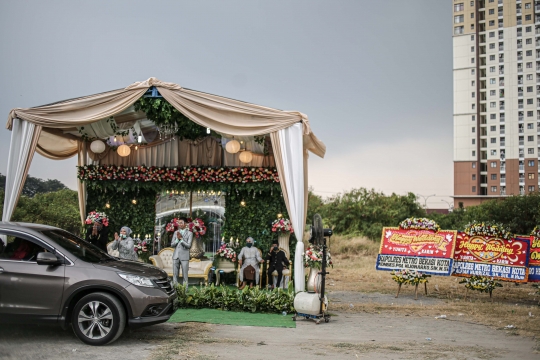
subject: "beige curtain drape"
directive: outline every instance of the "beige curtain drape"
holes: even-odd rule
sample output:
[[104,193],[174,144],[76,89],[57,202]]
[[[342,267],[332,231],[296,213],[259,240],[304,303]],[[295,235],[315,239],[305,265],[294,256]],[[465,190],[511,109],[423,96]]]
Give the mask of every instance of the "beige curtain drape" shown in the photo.
[[[77,185],[79,204],[81,223],[84,225],[86,210],[86,184],[82,181],[78,181]],[[82,166],[87,164],[87,143],[84,141],[78,141],[78,166]]]

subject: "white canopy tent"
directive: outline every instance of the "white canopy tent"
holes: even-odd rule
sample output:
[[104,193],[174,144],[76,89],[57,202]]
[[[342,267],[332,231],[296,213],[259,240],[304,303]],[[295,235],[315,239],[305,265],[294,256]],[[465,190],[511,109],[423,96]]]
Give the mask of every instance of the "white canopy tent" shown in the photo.
[[[308,150],[323,158],[326,150],[325,146],[311,130],[307,116],[297,111],[283,111],[183,88],[176,84],[163,82],[154,77],[144,81],[135,83],[123,89],[62,101],[48,105],[25,109],[18,108],[11,110],[6,127],[12,131],[6,179],[4,209],[2,221],[9,221],[19,198],[35,152],[52,159],[61,160],[77,155],[79,165],[84,165],[91,154],[87,149],[86,142],[81,135],[81,128],[87,127],[93,136],[102,138],[113,135],[104,122],[113,115],[119,127],[124,123],[132,124],[134,120],[141,120],[137,124],[139,130],[144,134],[144,115],[133,110],[133,104],[152,87],[156,88],[164,99],[193,122],[222,134],[239,137],[263,135],[270,135],[274,157],[286,206],[298,240],[295,261],[295,291],[304,291],[302,255],[304,251],[302,240],[306,218],[308,185],[307,170]],[[81,219],[85,218],[85,186],[81,183],[78,187]]]

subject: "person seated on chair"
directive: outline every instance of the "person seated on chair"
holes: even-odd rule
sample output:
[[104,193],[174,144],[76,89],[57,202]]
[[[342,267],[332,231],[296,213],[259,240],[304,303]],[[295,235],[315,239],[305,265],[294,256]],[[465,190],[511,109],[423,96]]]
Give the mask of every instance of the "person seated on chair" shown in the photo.
[[241,282],[240,290],[243,289],[249,281],[251,289],[254,281],[257,286],[259,281],[259,276],[260,272],[259,263],[263,263],[264,261],[261,257],[257,248],[252,246],[254,241],[252,237],[248,237],[246,240],[246,246],[242,248],[238,258],[240,269],[239,278]]
[[274,287],[272,279],[272,273],[276,270],[278,274],[276,286],[280,286],[283,275],[283,271],[284,265],[288,267],[290,263],[286,256],[285,252],[279,248],[279,244],[277,240],[274,240],[271,248],[269,252],[266,257],[266,260],[269,261],[269,264],[267,272],[268,276],[268,285],[273,289]]

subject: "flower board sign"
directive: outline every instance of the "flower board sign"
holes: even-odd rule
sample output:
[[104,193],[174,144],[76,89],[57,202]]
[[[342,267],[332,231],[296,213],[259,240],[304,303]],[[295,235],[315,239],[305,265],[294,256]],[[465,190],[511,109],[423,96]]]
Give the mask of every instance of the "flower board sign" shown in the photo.
[[386,270],[390,271],[403,269],[419,271],[427,274],[449,276],[451,273],[454,251],[454,246],[457,232],[453,230],[429,230],[405,228],[385,227],[382,233],[381,245],[376,265],[377,270]]
[[474,275],[515,282],[527,282],[528,272],[528,256],[530,243],[528,239],[522,238],[511,238],[505,239],[500,237],[481,234],[470,234],[459,232],[457,236],[454,255],[454,263],[452,275],[470,277]]
[[530,248],[529,265],[529,269],[528,282],[540,282],[540,238],[539,238],[531,234],[530,241]]

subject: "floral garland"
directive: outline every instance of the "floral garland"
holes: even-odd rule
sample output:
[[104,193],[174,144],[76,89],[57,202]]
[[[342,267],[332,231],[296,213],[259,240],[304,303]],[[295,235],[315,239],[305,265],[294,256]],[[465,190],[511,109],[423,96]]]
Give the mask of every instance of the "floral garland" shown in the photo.
[[402,229],[426,230],[429,230],[437,232],[440,230],[440,226],[433,220],[426,218],[407,218],[398,225]]
[[[323,250],[321,245],[310,245],[304,254],[304,267],[311,267],[315,268],[320,269],[322,268],[322,264]],[[331,259],[331,255],[328,249],[326,253],[327,259],[326,267],[333,267],[333,263]]]
[[479,223],[471,223],[466,226],[466,228],[464,232],[470,236],[486,236],[499,238],[507,240],[511,240],[514,236],[510,232],[505,226],[501,224]]
[[139,182],[195,182],[218,183],[245,183],[268,182],[279,182],[279,178],[277,170],[273,168],[236,167],[232,168],[220,167],[221,168],[203,167],[178,167],[170,168],[166,167],[144,166],[128,167],[112,165],[107,166],[91,165],[78,166],[78,172],[77,176],[79,180],[88,181],[100,181],[125,180]]
[[393,280],[399,284],[406,284],[417,285],[421,283],[427,283],[428,281],[427,277],[431,277],[431,275],[419,272],[415,270],[401,269],[403,270],[393,270],[391,273]]
[[535,227],[532,231],[530,235],[536,238],[536,239],[540,239],[540,228],[537,226],[535,226]]
[[293,233],[293,228],[291,223],[289,219],[285,219],[281,218],[282,219],[277,219],[273,221],[272,226],[272,232],[288,232]]
[[206,227],[201,219],[197,218],[192,221],[190,221],[188,225],[189,229],[196,237],[197,238],[204,236],[206,233]]
[[236,262],[237,260],[237,255],[236,251],[232,248],[226,245],[225,245],[221,247],[216,251],[215,256],[218,256],[226,259],[231,261],[232,262]]
[[173,218],[166,226],[165,230],[168,232],[174,232],[178,227],[178,218]]
[[483,292],[491,293],[496,287],[502,287],[502,284],[496,281],[492,278],[474,275],[473,277],[463,279],[458,283],[464,283],[466,288],[469,289],[478,291]]
[[95,222],[99,222],[104,226],[108,226],[109,222],[108,217],[104,212],[92,211],[87,216],[86,221],[85,219],[85,224],[89,225],[95,223]]

